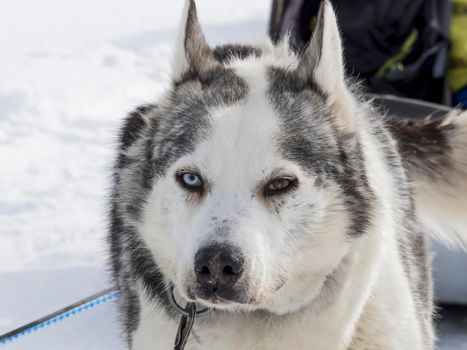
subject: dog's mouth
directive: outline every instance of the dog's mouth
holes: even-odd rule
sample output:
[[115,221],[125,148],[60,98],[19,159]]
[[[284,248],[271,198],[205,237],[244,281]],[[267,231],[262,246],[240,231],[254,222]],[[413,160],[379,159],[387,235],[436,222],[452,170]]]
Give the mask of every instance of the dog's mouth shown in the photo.
[[222,306],[226,307],[235,305],[239,305],[254,304],[255,302],[252,298],[248,296],[244,289],[240,288],[223,288],[218,286],[206,287],[195,286],[194,288],[188,288],[188,296],[190,301],[197,302],[204,304],[209,307],[213,307],[214,306],[218,307]]
[[276,279],[275,284],[267,288],[260,284],[254,283],[247,278],[239,280],[235,284],[228,286],[218,284],[214,282],[211,284],[201,284],[194,279],[183,287],[183,296],[190,302],[194,302],[210,308],[236,308],[252,310],[260,307],[268,295],[276,293],[279,290],[286,284],[287,278],[283,277]]

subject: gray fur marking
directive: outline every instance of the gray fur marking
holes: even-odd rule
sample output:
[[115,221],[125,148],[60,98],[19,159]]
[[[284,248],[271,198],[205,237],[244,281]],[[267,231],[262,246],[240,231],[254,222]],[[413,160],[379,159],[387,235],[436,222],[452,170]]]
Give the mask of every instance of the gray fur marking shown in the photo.
[[268,97],[280,116],[282,125],[279,140],[279,151],[287,158],[293,160],[316,176],[320,184],[324,185],[330,180],[336,183],[340,188],[345,198],[345,203],[352,216],[348,234],[354,237],[364,234],[370,222],[371,209],[374,196],[366,178],[366,171],[359,142],[354,135],[343,135],[335,125],[333,111],[326,107],[327,96],[314,84],[303,86],[300,79],[296,78],[296,72],[270,67],[268,71],[269,88]]

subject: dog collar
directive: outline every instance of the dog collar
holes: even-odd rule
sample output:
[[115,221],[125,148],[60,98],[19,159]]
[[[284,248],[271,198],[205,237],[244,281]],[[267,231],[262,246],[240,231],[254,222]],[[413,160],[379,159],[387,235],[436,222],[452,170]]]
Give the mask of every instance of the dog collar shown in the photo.
[[[188,305],[191,304],[195,305],[195,303],[192,303],[188,302],[184,309],[176,300],[174,293],[174,286],[175,285],[171,284],[166,288],[167,297],[168,295],[168,300],[170,304],[175,311],[182,316],[189,316],[190,313]],[[208,308],[204,308],[196,312],[195,316],[201,316],[206,314],[212,309]]]
[[196,304],[191,302],[187,302],[185,308],[181,307],[176,300],[174,294],[174,285],[170,284],[166,289],[166,293],[168,297],[169,302],[172,307],[181,317],[176,336],[174,343],[174,350],[183,350],[186,344],[192,329],[196,316],[201,316],[207,314],[210,310],[210,308],[205,308],[197,312]]

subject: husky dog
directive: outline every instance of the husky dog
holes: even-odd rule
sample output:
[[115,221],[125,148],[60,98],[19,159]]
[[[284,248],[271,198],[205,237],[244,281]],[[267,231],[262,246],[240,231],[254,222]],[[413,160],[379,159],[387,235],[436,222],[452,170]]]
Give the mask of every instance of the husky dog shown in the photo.
[[[171,87],[157,104],[140,107],[128,117],[121,132],[118,157],[115,168],[110,220],[111,261],[116,285],[120,291],[120,309],[130,350],[172,349],[180,317],[169,304],[166,286],[173,285],[178,303],[192,302],[211,309],[205,316],[197,318],[185,349],[382,349],[413,350],[434,348],[433,307],[430,262],[423,227],[437,225],[445,232],[466,232],[467,223],[467,114],[455,111],[438,119],[430,118],[417,122],[391,120],[370,104],[345,77],[340,37],[332,6],[325,0],[319,12],[316,28],[308,48],[299,54],[290,49],[286,41],[275,45],[268,41],[258,46],[227,45],[210,49],[200,29],[193,0],[186,2],[173,67]],[[438,237],[444,242],[466,244],[461,234],[448,233]]]

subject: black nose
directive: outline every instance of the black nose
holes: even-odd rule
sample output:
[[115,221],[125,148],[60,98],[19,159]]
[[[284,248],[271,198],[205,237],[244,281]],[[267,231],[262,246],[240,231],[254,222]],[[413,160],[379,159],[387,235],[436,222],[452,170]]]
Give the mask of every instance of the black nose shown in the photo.
[[243,272],[244,264],[244,260],[240,251],[236,248],[230,245],[217,243],[208,245],[199,249],[195,256],[194,268],[198,283],[203,290],[203,294],[224,294],[232,288]]

